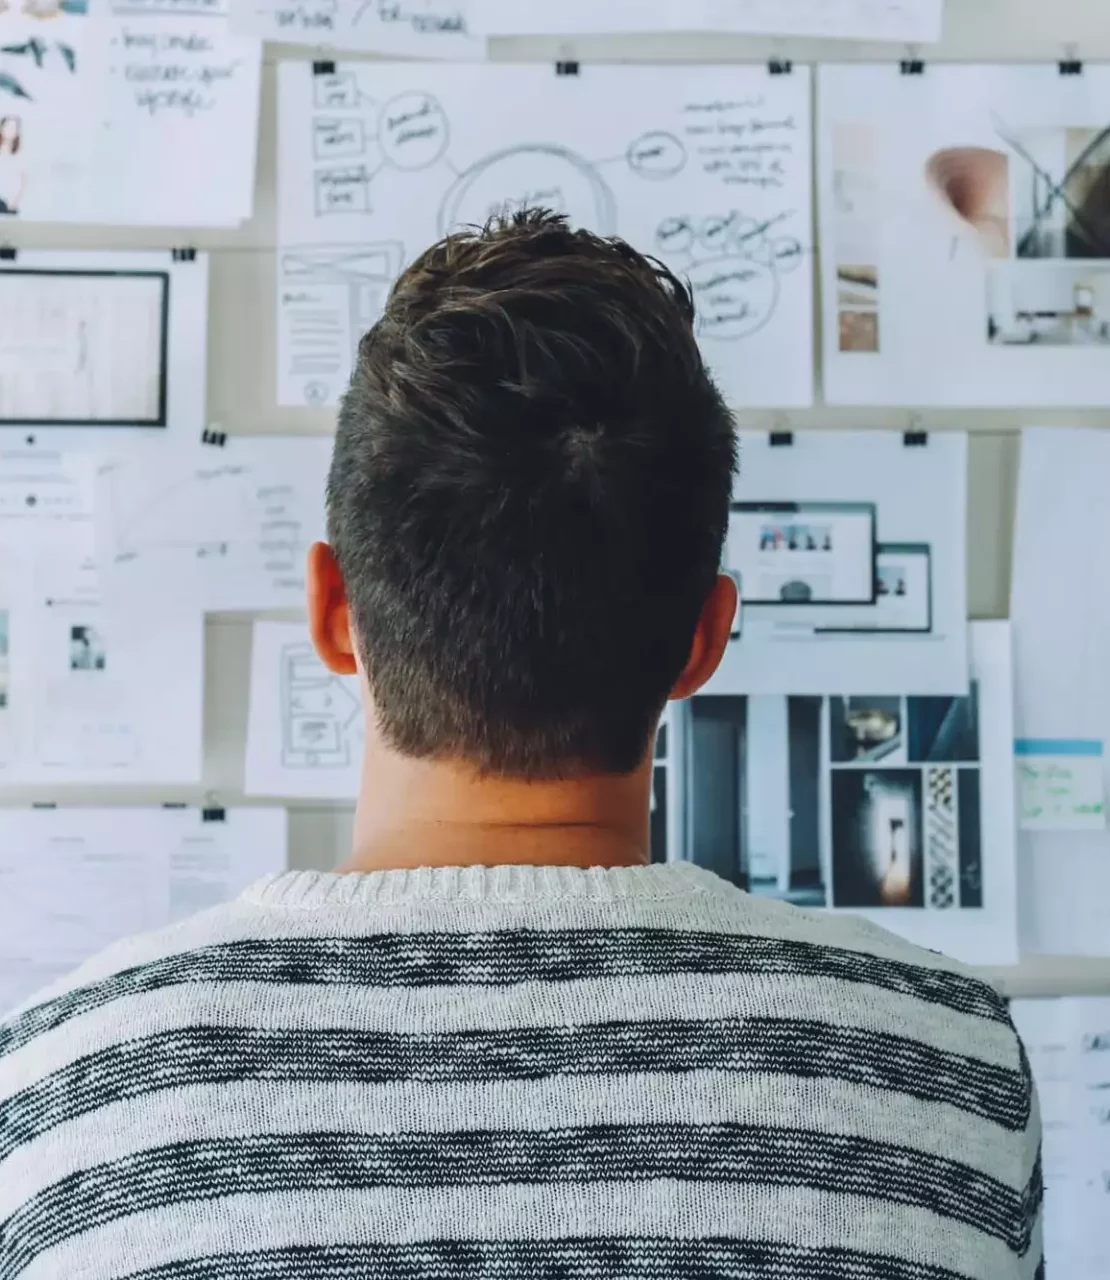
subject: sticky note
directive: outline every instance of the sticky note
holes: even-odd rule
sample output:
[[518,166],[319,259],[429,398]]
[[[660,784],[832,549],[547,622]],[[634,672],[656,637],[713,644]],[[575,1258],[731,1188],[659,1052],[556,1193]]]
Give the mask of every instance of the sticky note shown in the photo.
[[1019,739],[1015,744],[1019,828],[1030,830],[1093,830],[1105,828],[1105,789],[1103,769],[1103,744],[1100,740],[1078,739]]

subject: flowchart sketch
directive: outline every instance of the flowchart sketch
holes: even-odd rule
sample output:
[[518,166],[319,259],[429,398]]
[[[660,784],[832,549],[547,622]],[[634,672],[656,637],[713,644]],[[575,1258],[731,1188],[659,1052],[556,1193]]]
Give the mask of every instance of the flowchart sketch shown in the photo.
[[259,622],[254,625],[244,794],[294,798],[356,799],[360,780],[364,739],[364,716],[356,677],[339,676],[327,670],[316,655],[303,624]]
[[698,336],[707,361],[728,401],[738,408],[812,403],[812,351],[810,75],[804,67],[779,77],[763,67],[588,67],[568,76],[540,66],[339,63],[320,73],[309,64],[282,63],[279,70],[279,403],[335,405],[347,384],[359,341],[380,314],[390,287],[402,269],[442,235],[529,207],[563,213],[573,225],[624,238],[688,280],[695,298]]
[[162,441],[145,441],[100,465],[97,511],[99,548],[105,589],[112,599],[138,605],[163,600],[185,601],[200,612],[301,608],[304,602],[306,554],[311,543],[324,537],[324,496],[332,443],[329,437],[241,437],[216,446],[199,441],[165,448]]
[[203,254],[186,259],[168,252],[19,251],[12,259],[0,261],[0,432],[11,428],[21,444],[29,431],[49,431],[53,443],[65,431],[65,443],[92,444],[101,429],[202,430],[205,419],[207,260]]
[[231,0],[232,28],[270,40],[288,43],[310,43],[336,49],[369,51],[389,56],[475,60],[485,57],[485,41],[475,30],[475,8],[482,0]]

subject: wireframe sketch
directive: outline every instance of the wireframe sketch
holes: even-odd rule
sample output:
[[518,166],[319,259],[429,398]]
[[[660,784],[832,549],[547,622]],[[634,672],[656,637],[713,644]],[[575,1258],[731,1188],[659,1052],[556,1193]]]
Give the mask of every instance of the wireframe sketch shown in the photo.
[[168,274],[160,272],[61,271],[0,265],[0,425],[61,422],[83,425],[165,425]]
[[403,266],[404,246],[394,241],[380,244],[290,247],[280,254],[279,306],[283,323],[283,363],[287,375],[301,384],[304,402],[311,404],[333,403],[349,376],[359,341],[380,315],[388,291]]
[[327,671],[307,642],[283,645],[280,656],[282,739],[282,764],[289,769],[348,769],[355,759],[356,741],[361,725],[361,705],[342,679]]
[[[695,294],[700,337],[724,387],[743,403],[763,403],[759,382],[780,375],[774,343],[745,368],[743,392],[733,347],[769,329],[779,315],[798,331],[782,360],[799,368],[766,403],[810,402],[809,284],[799,265],[809,256],[807,83],[769,82],[764,71],[725,82],[712,68],[675,68],[649,83],[636,68],[600,68],[578,82],[530,67],[439,68],[435,73],[393,67],[370,74],[350,63],[331,73],[298,80],[308,69],[283,69],[281,132],[282,297],[280,394],[283,403],[337,403],[359,339],[380,311],[389,286],[406,263],[442,235],[527,208],[546,208],[602,235],[621,235],[689,278]],[[368,248],[372,259],[346,287],[329,288],[345,257]],[[289,266],[305,266],[314,250],[324,257],[295,281]],[[527,126],[518,125],[510,103],[528,100]],[[285,139],[295,131],[298,152],[290,156]]]

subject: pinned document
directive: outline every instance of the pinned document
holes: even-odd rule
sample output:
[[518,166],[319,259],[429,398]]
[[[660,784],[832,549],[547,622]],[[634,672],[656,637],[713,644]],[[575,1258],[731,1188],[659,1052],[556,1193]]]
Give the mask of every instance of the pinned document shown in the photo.
[[1019,739],[1015,744],[1020,828],[1027,830],[1101,830],[1106,826],[1103,763],[1103,742],[1096,740]]

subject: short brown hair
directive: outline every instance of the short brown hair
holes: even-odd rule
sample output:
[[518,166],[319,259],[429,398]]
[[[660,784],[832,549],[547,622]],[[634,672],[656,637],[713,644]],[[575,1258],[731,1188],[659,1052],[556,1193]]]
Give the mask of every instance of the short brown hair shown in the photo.
[[695,339],[691,291],[662,265],[621,242],[570,229],[562,216],[532,210],[448,237],[425,252],[397,281],[381,319],[362,339],[351,384],[342,404],[328,491],[329,534],[346,584],[355,629],[382,732],[395,748],[412,756],[465,759],[481,771],[532,778],[632,770],[642,759],[666,698],[686,661],[702,605],[716,578],[726,526],[736,447],[731,417],[706,370]]

